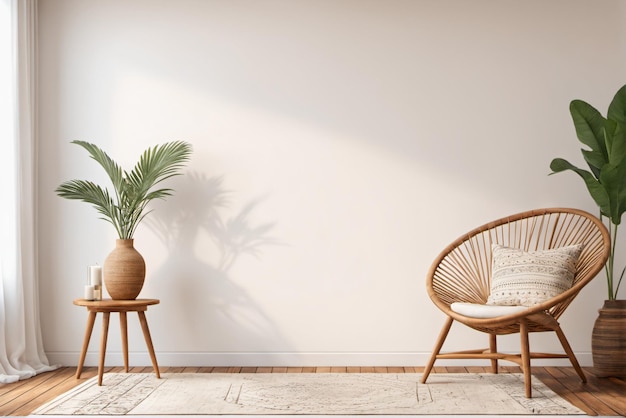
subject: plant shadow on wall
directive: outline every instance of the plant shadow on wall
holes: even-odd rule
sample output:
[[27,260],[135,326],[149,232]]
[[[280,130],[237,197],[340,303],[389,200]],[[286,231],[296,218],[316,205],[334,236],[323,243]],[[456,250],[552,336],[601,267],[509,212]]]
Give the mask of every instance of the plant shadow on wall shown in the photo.
[[160,207],[146,223],[168,249],[167,257],[158,270],[150,274],[151,280],[159,286],[164,296],[160,302],[173,308],[167,312],[176,324],[185,324],[172,331],[181,335],[173,335],[174,340],[191,338],[205,348],[215,344],[215,336],[227,336],[232,341],[224,341],[229,347],[250,346],[250,341],[255,341],[255,350],[262,351],[271,344],[280,344],[284,348],[284,340],[271,320],[243,287],[236,282],[231,273],[234,266],[245,256],[261,257],[263,248],[281,243],[270,235],[276,224],[272,222],[257,224],[253,221],[253,214],[263,198],[252,200],[234,214],[229,198],[233,193],[224,189],[222,177],[209,177],[203,174],[189,172],[176,186],[177,199],[181,204]]

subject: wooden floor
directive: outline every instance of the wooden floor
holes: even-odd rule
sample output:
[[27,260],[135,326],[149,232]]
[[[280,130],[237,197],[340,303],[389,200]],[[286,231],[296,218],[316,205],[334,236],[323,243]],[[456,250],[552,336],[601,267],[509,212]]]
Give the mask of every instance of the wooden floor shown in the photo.
[[[585,384],[582,383],[572,368],[562,367],[534,367],[532,373],[558,394],[590,415],[619,416],[626,416],[626,380],[615,378],[599,378],[593,375],[593,369],[584,369],[589,381]],[[80,380],[75,379],[75,367],[66,367],[55,371],[41,374],[30,379],[9,384],[0,384],[0,416],[27,416],[39,406],[97,374],[97,369],[93,367],[85,368]],[[201,372],[212,373],[327,373],[421,373],[423,368],[403,367],[277,367],[273,368],[229,367],[161,367],[161,373]],[[487,368],[477,367],[434,367],[434,373],[479,373],[488,372]],[[517,367],[500,367],[501,373],[521,372]],[[151,367],[133,368],[129,372],[153,372]],[[123,372],[121,367],[107,368],[107,372]]]

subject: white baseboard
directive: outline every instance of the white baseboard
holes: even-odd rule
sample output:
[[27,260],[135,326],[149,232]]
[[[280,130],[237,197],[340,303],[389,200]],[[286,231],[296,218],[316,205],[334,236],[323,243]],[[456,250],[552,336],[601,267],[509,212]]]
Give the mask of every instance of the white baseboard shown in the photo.
[[[188,352],[156,352],[158,366],[169,367],[311,367],[334,366],[364,366],[415,367],[424,366],[430,357],[430,353],[299,353],[265,352],[261,353],[247,352],[242,353]],[[79,358],[79,352],[48,352],[47,356],[50,364],[66,366],[76,366]],[[488,366],[490,362],[482,360],[438,360],[434,366]],[[131,367],[142,367],[151,366],[150,356],[145,352],[129,352],[129,362]],[[532,361],[532,366],[571,366],[568,359],[538,359]],[[105,362],[106,366],[123,366],[123,358],[121,352],[112,351],[106,354]],[[582,367],[592,366],[592,360],[591,353],[575,353]],[[85,366],[97,366],[99,357],[98,352],[88,352],[85,361]],[[513,363],[502,361],[500,365],[514,365]]]

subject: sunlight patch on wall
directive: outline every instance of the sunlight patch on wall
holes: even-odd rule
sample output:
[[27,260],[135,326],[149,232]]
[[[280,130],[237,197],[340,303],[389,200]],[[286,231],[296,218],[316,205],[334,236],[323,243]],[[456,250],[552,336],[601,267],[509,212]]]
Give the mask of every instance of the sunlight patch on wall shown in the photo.
[[[473,198],[470,191],[455,183],[442,185],[429,166],[385,146],[385,140],[363,140],[317,126],[262,108],[244,105],[158,77],[130,71],[118,79],[111,103],[113,148],[132,156],[129,148],[143,149],[155,138],[189,140],[194,146],[194,155],[187,174],[173,182],[177,191],[171,202],[156,205],[146,228],[138,232],[137,247],[141,247],[152,272],[145,291],[164,295],[194,311],[208,328],[226,331],[236,340],[252,332],[264,335],[288,335],[297,349],[311,350],[324,349],[316,334],[331,333],[338,349],[355,350],[354,339],[340,331],[349,327],[361,334],[358,344],[384,350],[386,341],[393,339],[394,329],[387,329],[376,335],[368,334],[369,325],[385,318],[407,327],[413,322],[413,298],[423,293],[423,268],[450,237],[439,237],[441,219],[431,219],[432,205],[441,205],[440,212],[455,211],[458,200]],[[280,350],[281,338],[273,337],[269,342],[259,337],[254,340]],[[182,317],[184,312],[168,312],[193,328],[200,326]],[[226,349],[209,339],[202,344]],[[184,327],[172,332],[189,335]],[[296,324],[307,323],[308,333]],[[160,245],[151,244],[153,236],[159,239]],[[321,303],[326,314],[318,315]]]

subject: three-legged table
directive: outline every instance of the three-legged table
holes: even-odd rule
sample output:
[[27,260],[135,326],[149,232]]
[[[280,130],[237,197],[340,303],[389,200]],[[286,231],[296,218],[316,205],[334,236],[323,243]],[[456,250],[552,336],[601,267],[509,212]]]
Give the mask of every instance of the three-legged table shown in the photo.
[[101,341],[100,342],[100,354],[98,370],[98,385],[102,385],[103,372],[107,341],[110,312],[118,312],[120,316],[121,338],[124,363],[124,371],[128,373],[128,349],[127,326],[127,312],[137,312],[145,340],[156,376],[160,378],[159,370],[145,314],[148,306],[160,303],[158,299],[113,300],[108,299],[97,301],[93,301],[82,299],[76,299],[73,303],[78,306],[82,306],[86,307],[89,313],[82,349],[76,373],[76,379],[80,378],[90,339],[93,329],[97,313],[103,313]]

